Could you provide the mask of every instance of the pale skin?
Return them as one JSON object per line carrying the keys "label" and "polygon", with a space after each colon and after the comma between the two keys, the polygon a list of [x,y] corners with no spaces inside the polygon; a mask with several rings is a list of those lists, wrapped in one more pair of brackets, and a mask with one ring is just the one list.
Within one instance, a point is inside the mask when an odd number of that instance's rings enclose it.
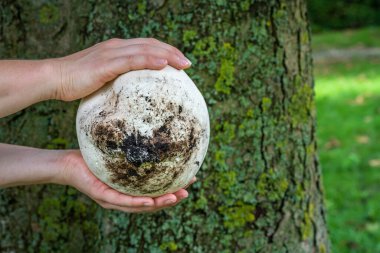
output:
{"label": "pale skin", "polygon": [[[185,69],[191,66],[190,61],[175,47],[151,38],[125,39],[113,39],[99,43],[89,48],[66,57],[42,60],[0,60],[0,118],[9,115],[38,102],[53,99],[67,101],[72,101],[87,96],[118,76],[129,71],[143,69],[162,69],[168,64],[178,69]],[[173,193],[154,198],[129,196],[116,191],[99,180],[90,172],[83,159],[79,150],[48,150],[5,144],[0,144],[0,188],[22,185],[51,183],[72,186],[88,196],[104,208],[118,210],[126,212],[153,212],[175,205],[188,196],[187,189],[182,189]],[[190,183],[194,183],[195,177]]]}

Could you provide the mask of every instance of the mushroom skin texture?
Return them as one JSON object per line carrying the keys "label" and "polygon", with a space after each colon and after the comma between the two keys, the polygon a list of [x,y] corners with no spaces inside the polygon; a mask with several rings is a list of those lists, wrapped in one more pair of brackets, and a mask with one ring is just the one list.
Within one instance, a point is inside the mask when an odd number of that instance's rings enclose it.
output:
{"label": "mushroom skin texture", "polygon": [[202,95],[193,82],[184,71],[168,66],[161,70],[143,70],[133,71],[123,74],[94,93],[82,99],[77,113],[76,126],[78,141],[84,159],[89,168],[97,178],[116,190],[129,195],[155,197],[168,193],[172,193],[186,186],[198,171],[205,157],[208,147],[210,132],[209,116],[206,104]]}

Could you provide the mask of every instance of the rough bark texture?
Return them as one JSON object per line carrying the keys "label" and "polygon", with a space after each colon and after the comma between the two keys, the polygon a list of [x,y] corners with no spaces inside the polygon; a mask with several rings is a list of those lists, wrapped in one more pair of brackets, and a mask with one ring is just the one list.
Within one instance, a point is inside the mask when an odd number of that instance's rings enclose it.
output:
{"label": "rough bark texture", "polygon": [[[84,196],[71,188],[51,185],[23,187],[0,190],[0,252],[265,252],[329,252],[320,171],[316,152],[315,115],[309,28],[304,0],[240,1],[208,1],[204,0],[188,1],[96,1],[51,1],[3,0],[0,4],[0,58],[39,58],[63,56],[109,38],[155,37],[177,46],[192,60],[193,66],[188,72],[205,96],[211,116],[212,137],[208,155],[198,175],[199,181],[192,187],[190,198],[179,206],[151,215],[130,215],[118,212],[102,210]],[[47,101],[0,120],[0,141],[45,148],[76,148],[75,117],[77,103]]]}

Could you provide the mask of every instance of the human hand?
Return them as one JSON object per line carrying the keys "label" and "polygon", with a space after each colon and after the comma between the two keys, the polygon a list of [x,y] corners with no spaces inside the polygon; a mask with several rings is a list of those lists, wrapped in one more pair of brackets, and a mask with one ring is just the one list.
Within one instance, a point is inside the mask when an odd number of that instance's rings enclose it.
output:
{"label": "human hand", "polygon": [[[188,196],[188,193],[184,188],[172,194],[167,194],[156,198],[144,197],[137,197],[131,196],[118,192],[102,182],[92,174],[85,163],[79,151],[67,151],[67,153],[62,160],[63,168],[58,178],[58,183],[65,184],[72,186],[88,196],[104,208],[122,211],[131,213],[154,212],[175,205]],[[196,179],[194,178],[189,184],[194,183]]]}
{"label": "human hand", "polygon": [[191,63],[177,48],[152,38],[139,38],[135,39],[111,39],[97,44],[84,50],[65,57],[51,60],[56,73],[55,76],[59,77],[50,88],[51,98],[67,101],[70,101],[84,97],[92,93],[101,87],[106,83],[114,79],[119,75],[133,70],[148,69],[158,70],[163,68],[168,64],[178,69],[182,69],[190,67]]}

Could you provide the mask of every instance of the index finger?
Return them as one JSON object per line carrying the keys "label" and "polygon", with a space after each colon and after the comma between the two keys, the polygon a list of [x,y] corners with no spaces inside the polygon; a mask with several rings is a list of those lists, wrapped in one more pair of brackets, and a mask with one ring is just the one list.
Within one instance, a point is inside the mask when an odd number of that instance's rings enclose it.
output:
{"label": "index finger", "polygon": [[177,48],[171,45],[161,41],[154,39],[152,39],[158,42],[153,42],[153,44],[155,44],[159,45],[164,48],[168,50],[172,50],[174,51],[182,57],[185,57],[185,55]]}
{"label": "index finger", "polygon": [[128,207],[145,207],[154,206],[155,204],[154,200],[152,198],[148,197],[140,197],[130,196],[119,192],[109,187],[108,187],[101,193],[99,198],[101,201],[109,203],[113,205]]}
{"label": "index finger", "polygon": [[181,57],[185,57],[183,53],[177,48],[171,45],[161,41],[154,38],[134,38],[132,39],[121,39],[120,38],[119,43],[115,43],[115,48],[127,46],[137,44],[151,44],[156,45],[163,48],[173,52],[177,54],[177,55]]}

